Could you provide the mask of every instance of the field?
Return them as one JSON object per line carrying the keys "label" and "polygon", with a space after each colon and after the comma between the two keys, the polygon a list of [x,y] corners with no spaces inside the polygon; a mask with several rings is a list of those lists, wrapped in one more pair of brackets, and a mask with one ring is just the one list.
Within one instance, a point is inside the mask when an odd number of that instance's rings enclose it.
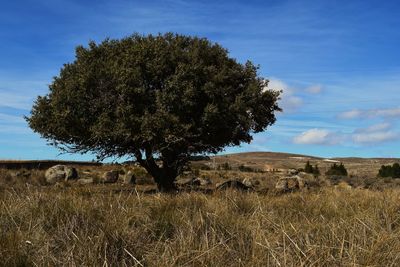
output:
{"label": "field", "polygon": [[[17,176],[14,171],[0,170],[0,266],[400,266],[400,187],[395,179],[387,180],[373,177],[375,165],[362,167],[361,159],[350,159],[346,162],[353,176],[336,184],[325,177],[319,178],[312,188],[288,194],[276,194],[270,187],[286,168],[302,167],[304,159],[289,154],[285,160],[267,161],[275,172],[242,172],[235,170],[199,170],[198,175],[211,177],[214,183],[234,177],[242,178],[251,177],[261,182],[257,190],[251,192],[202,190],[183,191],[177,194],[160,194],[155,192],[154,186],[145,176],[136,186],[119,183],[81,185],[75,182],[46,185],[42,170],[21,171]],[[257,170],[263,161],[254,157],[234,155],[229,162],[230,166],[256,163],[251,166]],[[81,167],[78,172],[87,173],[114,168],[125,168],[121,166]],[[214,160],[222,165],[230,156],[224,156]],[[356,166],[364,173],[358,178]],[[356,180],[354,187],[349,185],[352,179]],[[322,165],[325,159],[315,159]],[[368,183],[361,183],[368,178]]]}

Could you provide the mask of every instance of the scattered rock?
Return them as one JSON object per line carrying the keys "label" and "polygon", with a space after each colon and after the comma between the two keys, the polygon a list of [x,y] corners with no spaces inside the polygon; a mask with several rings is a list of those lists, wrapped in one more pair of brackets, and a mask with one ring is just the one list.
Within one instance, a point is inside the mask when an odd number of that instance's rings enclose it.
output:
{"label": "scattered rock", "polygon": [[247,178],[243,179],[242,183],[247,186],[250,187],[254,187],[260,185],[260,182],[257,180],[250,178]]}
{"label": "scattered rock", "polygon": [[295,191],[301,189],[303,189],[307,187],[307,184],[304,179],[298,176],[292,176],[290,177],[286,177],[280,178],[277,182],[275,186],[275,189],[280,192],[290,192]]}
{"label": "scattered rock", "polygon": [[94,179],[92,178],[80,178],[82,179],[78,179],[77,182],[82,185],[88,184],[92,184],[94,183]]}
{"label": "scattered rock", "polygon": [[290,175],[295,175],[299,174],[299,171],[295,169],[290,169],[286,172]]}
{"label": "scattered rock", "polygon": [[284,192],[288,191],[288,183],[287,179],[282,179],[282,178],[278,180],[275,186],[275,189],[279,191]]}
{"label": "scattered rock", "polygon": [[45,177],[47,182],[53,184],[54,184],[61,181],[66,181],[76,179],[78,178],[78,174],[75,168],[69,166],[63,165],[55,165],[47,170],[45,173]]}
{"label": "scattered rock", "polygon": [[111,170],[113,171],[108,171],[103,174],[101,178],[104,183],[116,183],[118,181],[119,175],[119,171],[115,170]]}
{"label": "scattered rock", "polygon": [[133,172],[134,171],[129,170],[124,176],[123,182],[125,183],[123,184],[136,184],[136,178]]}
{"label": "scattered rock", "polygon": [[198,178],[193,179],[192,184],[196,186],[206,186],[212,184],[211,180],[208,178],[202,178],[198,177]]}
{"label": "scattered rock", "polygon": [[220,190],[233,189],[246,191],[252,189],[252,188],[247,186],[241,182],[237,180],[230,180],[223,182],[216,185],[216,190]]}
{"label": "scattered rock", "polygon": [[185,179],[180,179],[175,182],[176,185],[183,187],[187,186],[191,186],[193,182],[193,178],[183,178]]}
{"label": "scattered rock", "polygon": [[206,186],[212,184],[211,180],[208,178],[202,178],[199,177],[195,178],[189,178],[181,179],[176,181],[175,184],[182,187],[197,186]]}

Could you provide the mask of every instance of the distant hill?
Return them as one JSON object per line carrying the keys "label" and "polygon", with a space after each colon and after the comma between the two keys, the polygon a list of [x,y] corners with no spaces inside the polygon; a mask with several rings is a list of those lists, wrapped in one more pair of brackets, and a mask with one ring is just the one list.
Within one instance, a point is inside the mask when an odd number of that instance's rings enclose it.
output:
{"label": "distant hill", "polygon": [[101,163],[94,162],[78,161],[73,161],[53,160],[0,160],[0,168],[9,169],[22,169],[20,168],[29,169],[46,169],[59,164],[69,165],[76,166],[99,166],[103,164]]}
{"label": "distant hill", "polygon": [[307,161],[314,165],[317,164],[323,173],[334,163],[342,162],[350,172],[348,173],[357,173],[357,175],[376,175],[381,165],[392,164],[396,162],[400,162],[400,159],[392,158],[365,158],[349,157],[325,158],[307,155],[275,152],[245,152],[243,153],[238,153],[214,156],[209,158],[210,160],[200,162],[207,165],[212,168],[217,167],[222,164],[227,163],[233,167],[237,167],[241,165],[266,171],[273,169],[294,169],[303,168]]}

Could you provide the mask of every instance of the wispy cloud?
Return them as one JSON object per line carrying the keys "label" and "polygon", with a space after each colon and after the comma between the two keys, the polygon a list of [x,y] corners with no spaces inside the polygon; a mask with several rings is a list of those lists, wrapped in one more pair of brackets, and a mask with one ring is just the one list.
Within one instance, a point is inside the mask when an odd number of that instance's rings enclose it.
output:
{"label": "wispy cloud", "polygon": [[372,126],[365,128],[357,129],[352,136],[352,140],[356,143],[361,144],[374,144],[379,143],[396,140],[400,137],[400,133],[391,130],[391,125],[388,123],[382,123],[380,124],[372,125]]}
{"label": "wispy cloud", "polygon": [[324,129],[320,129],[316,128],[315,129],[311,129],[300,134],[301,135],[295,136],[292,141],[296,144],[317,145],[333,145],[338,144],[341,140],[341,136],[337,133]]}
{"label": "wispy cloud", "polygon": [[6,107],[24,110],[28,110],[31,108],[33,100],[33,96],[24,94],[26,95],[15,93],[9,93],[0,91],[0,107]]}
{"label": "wispy cloud", "polygon": [[348,111],[347,111],[340,113],[338,117],[344,119],[362,119],[379,117],[384,118],[396,118],[400,117],[400,107],[395,107],[397,108],[389,108],[375,109],[363,110],[355,109]]}

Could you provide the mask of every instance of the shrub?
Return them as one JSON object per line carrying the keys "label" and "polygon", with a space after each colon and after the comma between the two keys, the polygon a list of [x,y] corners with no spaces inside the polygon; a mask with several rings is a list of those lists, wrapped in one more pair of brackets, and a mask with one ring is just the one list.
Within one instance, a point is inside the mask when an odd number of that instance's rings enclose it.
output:
{"label": "shrub", "polygon": [[347,176],[348,174],[348,173],[343,163],[340,163],[340,165],[337,165],[335,162],[326,173],[326,175],[336,175]]}
{"label": "shrub", "polygon": [[400,178],[400,167],[399,163],[394,163],[392,166],[388,165],[382,165],[379,171],[378,176],[383,177],[389,177],[396,178]]}
{"label": "shrub", "polygon": [[315,167],[312,166],[308,160],[304,168],[304,172],[312,174],[315,176],[319,176],[320,175],[320,171],[317,164],[316,163]]}

